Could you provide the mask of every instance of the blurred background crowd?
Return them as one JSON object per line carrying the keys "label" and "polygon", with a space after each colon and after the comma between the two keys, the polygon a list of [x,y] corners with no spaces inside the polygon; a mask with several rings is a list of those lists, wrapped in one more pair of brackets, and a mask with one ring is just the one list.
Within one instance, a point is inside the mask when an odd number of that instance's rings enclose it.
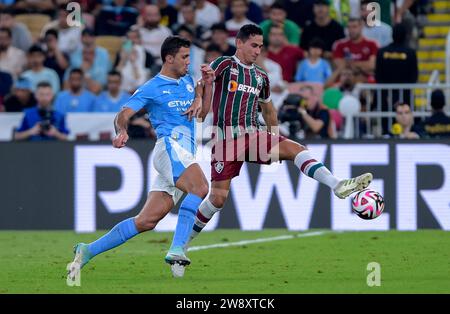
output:
{"label": "blurred background crowd", "polygon": [[[71,2],[64,0],[0,0],[0,122],[5,113],[22,113],[11,131],[8,124],[3,125],[15,140],[69,139],[90,139],[89,132],[76,131],[89,123],[89,117],[98,122],[104,117],[112,127],[111,114],[116,113],[138,87],[157,73],[161,66],[160,47],[167,35],[176,34],[192,41],[190,75],[200,78],[199,68],[202,63],[209,63],[218,57],[235,53],[235,37],[240,27],[251,22],[263,28],[265,46],[257,62],[269,74],[273,102],[279,113],[281,132],[295,139],[314,138],[375,138],[380,137],[413,138],[450,137],[450,119],[446,114],[446,88],[420,89],[416,84],[445,81],[445,38],[450,27],[450,1],[435,0],[189,0],[83,0]],[[132,120],[129,134],[135,138],[154,138],[155,134],[144,113],[139,112]],[[94,125],[100,139],[109,139],[113,134]],[[409,84],[410,88],[400,86],[384,91],[380,84]],[[82,119],[74,118],[68,127],[66,116],[83,112]],[[357,116],[362,112],[373,112],[378,119]],[[357,88],[371,84],[381,88]]]}

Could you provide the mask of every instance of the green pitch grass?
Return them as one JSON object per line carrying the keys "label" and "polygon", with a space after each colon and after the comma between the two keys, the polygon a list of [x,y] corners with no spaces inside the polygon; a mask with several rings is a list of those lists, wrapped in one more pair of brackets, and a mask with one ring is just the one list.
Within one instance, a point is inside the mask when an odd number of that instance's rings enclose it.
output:
{"label": "green pitch grass", "polygon": [[[66,265],[73,259],[72,246],[77,242],[90,242],[105,232],[78,235],[72,232],[0,232],[0,293],[244,293],[450,293],[450,232],[425,230],[417,232],[365,232],[327,233],[320,236],[299,238],[234,247],[210,249],[188,253],[193,262],[187,269],[184,278],[172,278],[169,267],[163,260],[171,240],[172,233],[147,233],[136,237],[121,247],[98,256],[82,270],[81,287],[70,287],[65,284]],[[299,233],[276,229],[257,232],[246,232],[234,230],[224,230],[202,233],[193,245],[203,245],[221,243]],[[381,287],[367,287],[367,264],[375,261],[381,265]]]}

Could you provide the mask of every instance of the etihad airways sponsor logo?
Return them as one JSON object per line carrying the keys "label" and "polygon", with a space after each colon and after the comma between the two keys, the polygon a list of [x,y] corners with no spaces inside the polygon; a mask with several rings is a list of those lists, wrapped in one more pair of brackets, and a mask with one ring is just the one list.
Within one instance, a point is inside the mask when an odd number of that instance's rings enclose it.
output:
{"label": "etihad airways sponsor logo", "polygon": [[188,105],[190,106],[192,104],[193,100],[194,99],[189,100],[182,100],[184,101],[178,100],[168,102],[168,106],[171,107],[184,107]]}
{"label": "etihad airways sponsor logo", "polygon": [[257,95],[259,95],[260,91],[260,90],[251,86],[240,84],[233,80],[231,80],[228,84],[228,90],[229,92],[233,92],[240,91],[250,93]]}

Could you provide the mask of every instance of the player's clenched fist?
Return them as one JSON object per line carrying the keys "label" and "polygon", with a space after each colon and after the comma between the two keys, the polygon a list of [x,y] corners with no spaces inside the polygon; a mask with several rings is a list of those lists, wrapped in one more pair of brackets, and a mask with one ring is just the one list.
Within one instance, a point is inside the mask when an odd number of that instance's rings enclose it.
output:
{"label": "player's clenched fist", "polygon": [[117,148],[121,148],[125,146],[129,138],[128,134],[126,133],[121,133],[123,132],[119,133],[114,137],[114,138],[112,142],[113,143],[113,147]]}
{"label": "player's clenched fist", "polygon": [[212,83],[215,79],[214,70],[207,64],[202,64],[201,67],[202,79],[205,83],[212,84]]}

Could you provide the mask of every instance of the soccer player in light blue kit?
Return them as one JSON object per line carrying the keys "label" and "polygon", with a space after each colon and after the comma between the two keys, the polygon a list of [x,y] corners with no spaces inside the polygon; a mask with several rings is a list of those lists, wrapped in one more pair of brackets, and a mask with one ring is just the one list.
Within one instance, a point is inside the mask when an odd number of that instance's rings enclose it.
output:
{"label": "soccer player in light blue kit", "polygon": [[[160,72],[136,91],[115,118],[116,136],[113,140],[113,147],[120,148],[125,146],[128,139],[127,128],[130,117],[137,111],[144,109],[149,113],[150,121],[155,129],[158,137],[154,150],[154,165],[159,174],[141,211],[137,216],[125,220],[113,227],[111,231],[92,243],[86,244],[80,243],[75,246],[75,258],[69,269],[69,277],[74,279],[81,268],[95,256],[122,244],[139,233],[154,229],[157,224],[176,204],[184,192],[187,194],[179,209],[178,220],[172,244],[165,258],[166,262],[172,265],[172,272],[177,276],[173,269],[178,265],[182,276],[184,271],[184,266],[191,263],[185,254],[183,248],[193,226],[197,209],[208,193],[208,183],[200,167],[195,160],[195,119],[191,118],[203,115],[202,108],[202,87],[200,83],[196,89],[194,81],[188,74],[190,42],[177,36],[170,36],[163,43],[161,49],[161,57],[164,63]],[[207,77],[208,73],[202,73]]]}

